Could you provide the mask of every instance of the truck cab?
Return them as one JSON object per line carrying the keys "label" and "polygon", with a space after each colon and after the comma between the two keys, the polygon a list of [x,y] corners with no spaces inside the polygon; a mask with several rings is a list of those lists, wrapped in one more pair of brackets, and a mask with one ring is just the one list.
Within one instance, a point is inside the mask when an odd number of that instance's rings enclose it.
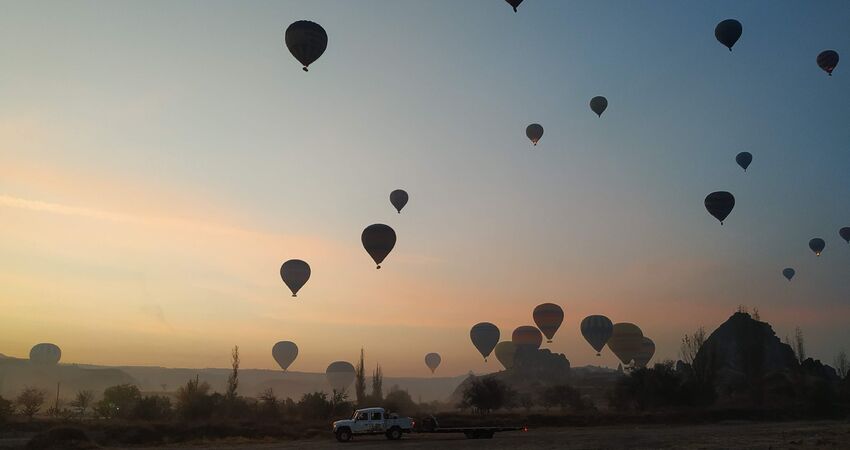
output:
{"label": "truck cab", "polygon": [[410,433],[414,426],[414,421],[409,418],[403,418],[399,417],[395,414],[389,414],[382,408],[375,407],[373,408],[365,408],[356,410],[350,419],[338,420],[333,423],[333,432],[338,441],[342,442],[346,442],[356,435],[368,435],[385,434],[388,439],[393,440],[401,439],[403,433]]}

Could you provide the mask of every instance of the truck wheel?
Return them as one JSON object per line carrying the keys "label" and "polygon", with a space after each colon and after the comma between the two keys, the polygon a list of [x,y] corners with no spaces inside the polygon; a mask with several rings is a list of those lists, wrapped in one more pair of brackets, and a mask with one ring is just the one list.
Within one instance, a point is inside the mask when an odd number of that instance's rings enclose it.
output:
{"label": "truck wheel", "polygon": [[399,427],[394,427],[387,431],[386,435],[387,439],[392,440],[397,440],[401,439],[402,435],[402,431]]}
{"label": "truck wheel", "polygon": [[352,436],[350,430],[346,429],[341,429],[336,432],[336,439],[340,442],[347,442],[351,440]]}

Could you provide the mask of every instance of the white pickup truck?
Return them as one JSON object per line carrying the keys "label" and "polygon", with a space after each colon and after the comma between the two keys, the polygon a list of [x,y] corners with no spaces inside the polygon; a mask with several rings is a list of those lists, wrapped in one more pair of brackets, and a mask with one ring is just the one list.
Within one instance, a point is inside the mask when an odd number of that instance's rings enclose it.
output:
{"label": "white pickup truck", "polygon": [[389,414],[382,408],[371,408],[359,409],[355,411],[351,419],[341,420],[333,422],[333,431],[337,440],[341,442],[347,442],[355,435],[366,435],[385,434],[388,440],[395,440],[401,439],[403,433],[409,433],[413,430],[415,423],[413,419],[406,417],[399,417],[395,414]]}

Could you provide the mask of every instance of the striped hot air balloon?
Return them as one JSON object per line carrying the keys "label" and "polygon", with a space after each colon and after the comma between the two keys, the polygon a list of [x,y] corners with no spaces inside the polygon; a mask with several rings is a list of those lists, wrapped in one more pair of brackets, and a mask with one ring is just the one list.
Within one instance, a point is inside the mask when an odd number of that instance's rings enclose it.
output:
{"label": "striped hot air balloon", "polygon": [[618,323],[613,325],[613,331],[612,335],[608,341],[607,345],[623,364],[627,365],[636,358],[641,349],[643,338],[643,334],[639,327],[631,323]]}
{"label": "striped hot air balloon", "polygon": [[602,349],[606,344],[610,338],[613,332],[613,323],[606,316],[600,315],[592,315],[583,319],[580,326],[582,335],[597,353],[599,357]]}
{"label": "striped hot air balloon", "polygon": [[539,349],[542,343],[543,337],[539,329],[533,326],[520,326],[513,331],[512,336],[512,341],[518,348],[528,348]]}

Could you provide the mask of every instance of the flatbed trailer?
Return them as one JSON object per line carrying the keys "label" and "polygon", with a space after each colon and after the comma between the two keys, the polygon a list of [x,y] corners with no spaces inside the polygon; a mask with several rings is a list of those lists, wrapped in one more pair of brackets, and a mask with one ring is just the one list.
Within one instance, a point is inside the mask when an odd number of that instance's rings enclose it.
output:
{"label": "flatbed trailer", "polygon": [[495,433],[499,432],[514,431],[528,431],[527,427],[523,426],[487,426],[465,427],[440,427],[435,417],[431,416],[423,420],[421,429],[415,430],[415,432],[422,433],[463,433],[467,439],[488,439],[493,438]]}

